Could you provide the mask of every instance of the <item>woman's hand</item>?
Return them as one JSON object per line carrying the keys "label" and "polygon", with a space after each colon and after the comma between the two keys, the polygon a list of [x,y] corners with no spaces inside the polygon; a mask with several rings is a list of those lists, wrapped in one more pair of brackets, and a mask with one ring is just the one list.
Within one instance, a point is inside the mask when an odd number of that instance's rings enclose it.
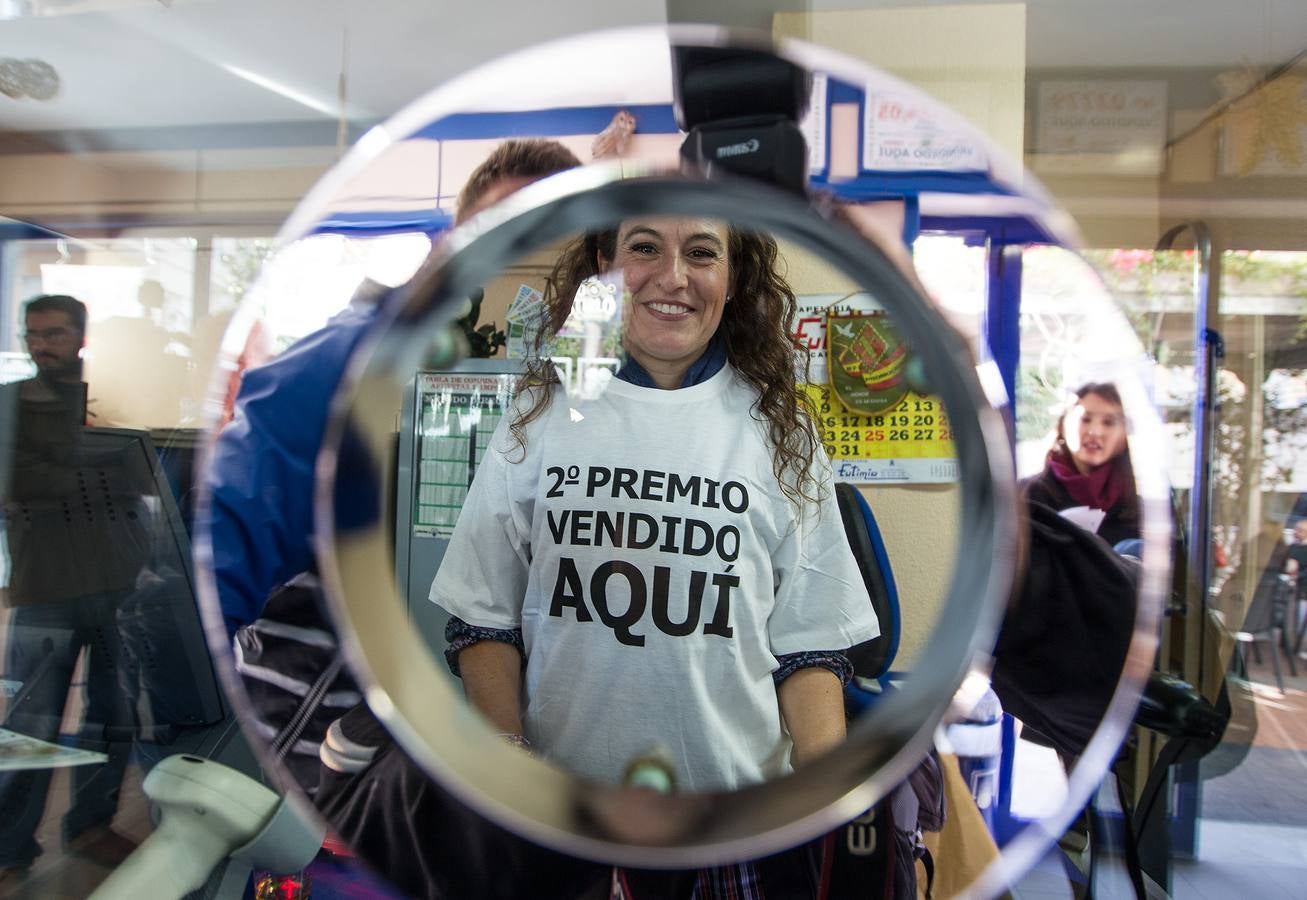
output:
{"label": "woman's hand", "polygon": [[781,715],[793,741],[793,765],[797,767],[824,753],[843,741],[846,733],[843,688],[839,678],[826,668],[810,667],[796,671],[782,682],[777,689]]}

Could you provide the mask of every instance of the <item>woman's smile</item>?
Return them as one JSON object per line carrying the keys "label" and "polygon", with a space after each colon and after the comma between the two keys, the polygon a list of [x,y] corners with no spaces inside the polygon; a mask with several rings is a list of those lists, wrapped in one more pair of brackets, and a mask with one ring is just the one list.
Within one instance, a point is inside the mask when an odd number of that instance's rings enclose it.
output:
{"label": "woman's smile", "polygon": [[646,309],[650,311],[658,318],[668,321],[681,321],[687,318],[694,312],[693,308],[681,303],[658,301],[648,301],[644,304]]}

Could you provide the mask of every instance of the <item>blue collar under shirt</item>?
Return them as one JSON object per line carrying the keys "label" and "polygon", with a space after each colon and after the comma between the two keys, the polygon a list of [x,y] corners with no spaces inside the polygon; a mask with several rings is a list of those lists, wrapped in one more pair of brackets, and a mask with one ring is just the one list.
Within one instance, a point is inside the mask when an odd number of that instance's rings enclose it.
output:
{"label": "blue collar under shirt", "polygon": [[[725,342],[719,330],[711,339],[703,353],[688,369],[679,387],[685,388],[697,385],[708,380],[718,373],[727,362]],[[636,386],[657,389],[658,387],[651,375],[629,354],[626,361],[616,374],[617,378]]]}

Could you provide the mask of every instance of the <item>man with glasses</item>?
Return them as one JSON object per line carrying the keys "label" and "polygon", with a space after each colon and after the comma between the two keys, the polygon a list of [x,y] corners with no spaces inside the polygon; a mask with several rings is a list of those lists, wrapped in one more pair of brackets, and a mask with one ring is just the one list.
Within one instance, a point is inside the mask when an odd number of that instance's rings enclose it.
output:
{"label": "man with glasses", "polygon": [[[130,720],[115,641],[104,637],[115,633],[117,606],[131,593],[136,570],[145,563],[142,540],[132,539],[133,524],[111,524],[95,510],[84,485],[82,434],[86,419],[86,386],[82,379],[81,351],[85,344],[87,312],[83,303],[67,295],[39,295],[24,308],[25,340],[37,371],[35,377],[6,386],[0,394],[0,468],[10,569],[5,604],[8,609],[3,676],[9,687],[3,728],[51,744],[57,741],[79,658],[86,652],[83,732],[107,737],[110,727]],[[106,739],[93,747],[108,752],[103,763],[75,766],[71,776],[71,799],[62,825],[67,848],[105,866],[120,862],[136,845],[110,829],[131,743]],[[42,849],[34,837],[44,813],[52,770],[36,760],[31,768],[10,770],[0,775],[0,887],[29,868]]]}
{"label": "man with glasses", "polygon": [[81,302],[68,295],[43,295],[30,300],[25,309],[25,339],[30,355],[38,370],[38,379],[56,388],[60,385],[81,383],[82,367],[80,353],[85,344],[86,308]]}

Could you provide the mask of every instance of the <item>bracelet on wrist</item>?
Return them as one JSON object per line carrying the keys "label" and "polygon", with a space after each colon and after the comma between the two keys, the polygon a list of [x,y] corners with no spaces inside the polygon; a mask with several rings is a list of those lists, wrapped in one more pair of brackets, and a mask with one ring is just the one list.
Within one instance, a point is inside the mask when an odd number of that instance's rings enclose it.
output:
{"label": "bracelet on wrist", "polygon": [[531,749],[531,742],[521,733],[499,733],[495,736],[504,739],[509,743],[523,749]]}

